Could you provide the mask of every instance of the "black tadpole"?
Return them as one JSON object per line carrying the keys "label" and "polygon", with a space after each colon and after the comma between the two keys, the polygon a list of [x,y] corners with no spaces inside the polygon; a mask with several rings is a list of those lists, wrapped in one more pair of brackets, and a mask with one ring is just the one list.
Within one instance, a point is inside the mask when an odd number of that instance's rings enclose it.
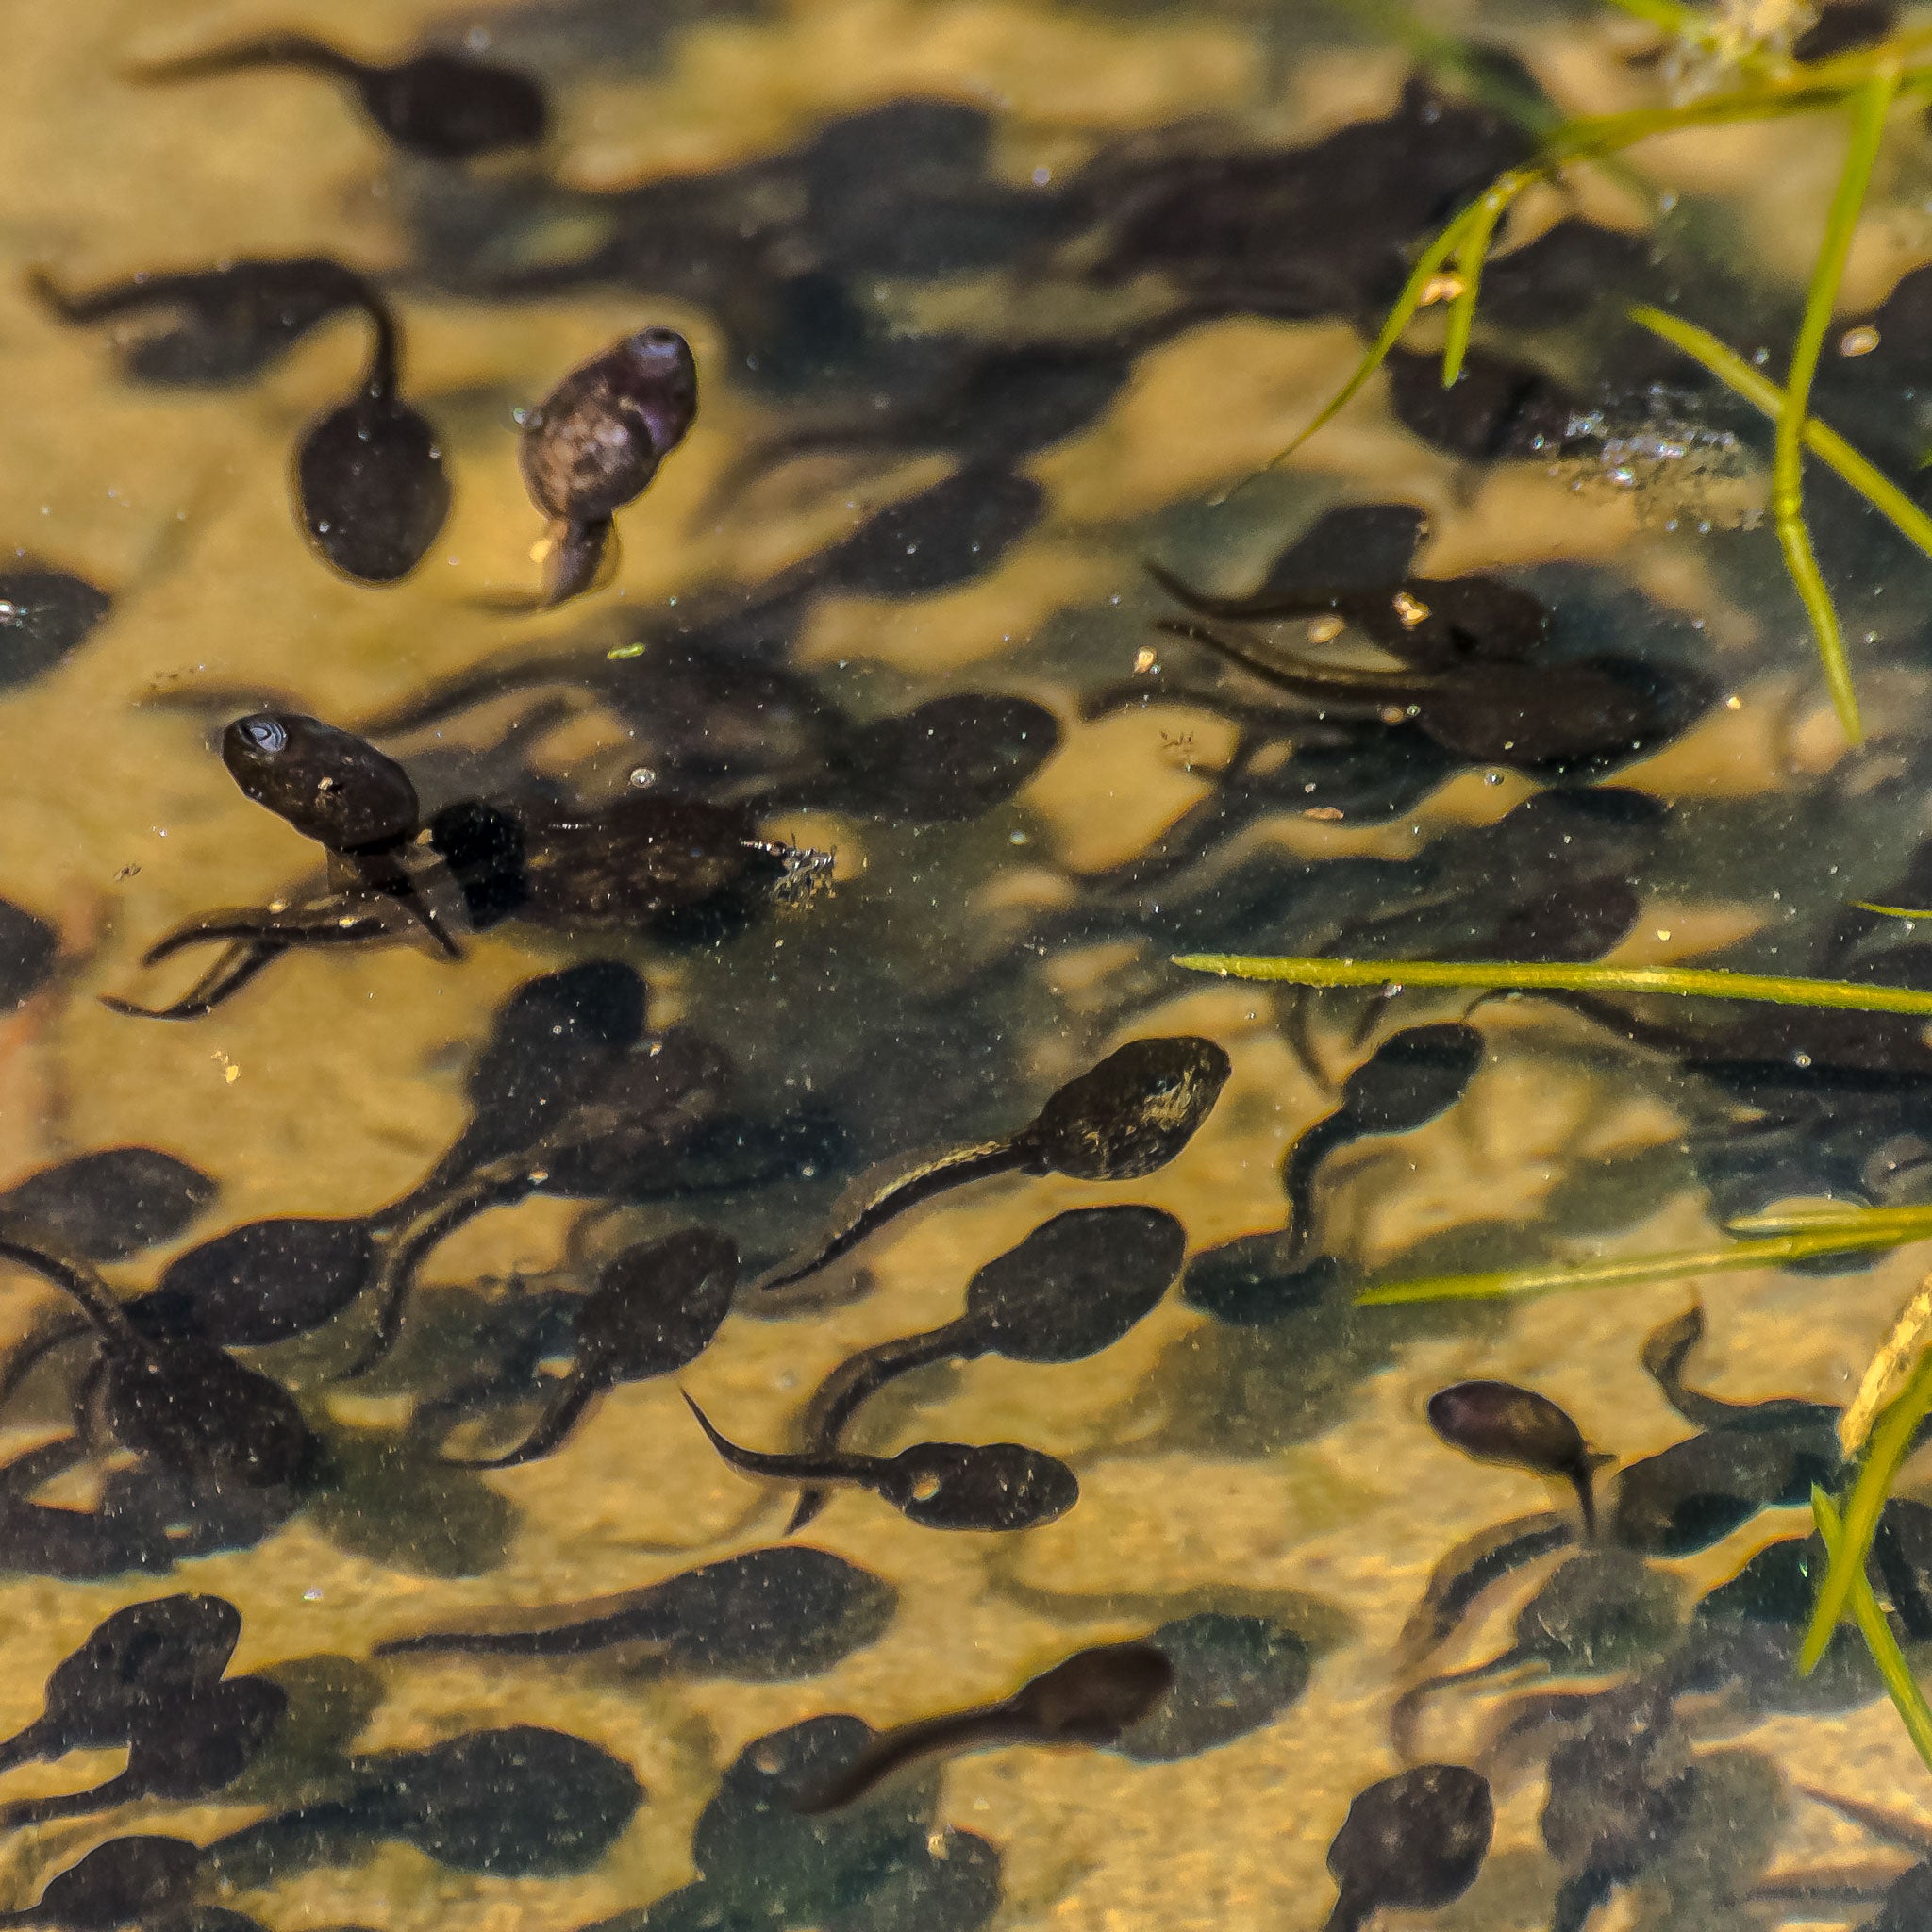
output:
{"label": "black tadpole", "polygon": [[181,1594],[142,1602],[110,1614],[48,1675],[42,1715],[0,1746],[0,1771],[29,1761],[57,1758],[73,1750],[126,1745],[137,1732],[158,1729],[170,1721],[176,1706],[221,1678],[240,1637],[241,1617],[232,1605],[215,1596]]}
{"label": "black tadpole", "polygon": [[152,83],[188,81],[260,68],[291,68],[323,74],[348,83],[375,125],[397,146],[436,160],[456,160],[540,143],[547,130],[548,109],[540,85],[524,73],[467,56],[431,50],[391,64],[364,63],[306,34],[279,33],[133,70],[132,79]]}
{"label": "black tadpole", "polygon": [[331,567],[357,582],[377,586],[400,581],[421,562],[447,519],[452,495],[434,425],[400,395],[400,330],[388,307],[372,293],[366,306],[375,332],[370,363],[355,393],[313,421],[298,446],[293,468],[298,517],[317,552]]}
{"label": "black tadpole", "polygon": [[935,1757],[999,1744],[1105,1747],[1117,1743],[1124,1733],[1151,1714],[1172,1688],[1174,1671],[1164,1653],[1142,1641],[1091,1648],[1071,1656],[1004,1700],[902,1726],[875,1738],[839,1776],[793,1802],[800,1815],[819,1815],[853,1805],[905,1766]]}
{"label": "black tadpole", "polygon": [[1427,1764],[1380,1781],[1357,1795],[1329,1849],[1326,1863],[1341,1890],[1324,1932],[1358,1932],[1382,1908],[1433,1910],[1451,1905],[1471,1888],[1490,1849],[1493,1827],[1493,1805],[1487,1778],[1456,1765]]}
{"label": "black tadpole", "polygon": [[872,1490],[916,1524],[938,1529],[1005,1531],[1035,1527],[1058,1519],[1078,1501],[1078,1483],[1071,1468],[1047,1454],[1010,1441],[978,1445],[946,1442],[918,1443],[890,1457],[843,1453],[825,1456],[772,1454],[747,1450],[724,1439],[688,1394],[684,1399],[716,1451],[742,1473],[791,1483],[845,1484]]}
{"label": "black tadpole", "polygon": [[613,514],[641,494],[691,427],[697,407],[696,367],[690,346],[676,331],[654,326],[625,337],[567,375],[523,422],[519,459],[532,503],[552,522],[541,603],[546,608],[565,602],[594,584],[612,538]]}
{"label": "black tadpole", "polygon": [[840,1258],[897,1215],[958,1185],[1008,1173],[1054,1174],[1097,1182],[1144,1178],[1179,1154],[1210,1111],[1231,1070],[1227,1055],[1217,1043],[1193,1035],[1130,1041],[1051,1095],[1035,1119],[1008,1139],[951,1151],[874,1187],[852,1216],[810,1255],[757,1284],[760,1293],[790,1288]]}
{"label": "black tadpole", "polygon": [[1478,1030],[1461,1023],[1449,1023],[1403,1029],[1383,1041],[1370,1059],[1348,1074],[1339,1108],[1303,1131],[1283,1158],[1281,1174],[1290,1212],[1291,1262],[1301,1258],[1311,1234],[1313,1191],[1320,1166],[1340,1148],[1365,1137],[1408,1133],[1435,1119],[1461,1098],[1481,1063],[1485,1045]]}
{"label": "black tadpole", "polygon": [[95,1331],[101,1344],[103,1407],[110,1426],[123,1444],[184,1471],[258,1490],[305,1481],[314,1467],[315,1445],[298,1408],[283,1385],[241,1364],[219,1347],[192,1338],[153,1339],[141,1333],[104,1280],[85,1262],[51,1252],[16,1231],[0,1228],[0,1257],[39,1274],[71,1296]]}
{"label": "black tadpole", "polygon": [[1592,1455],[1574,1421],[1558,1406],[1534,1391],[1503,1382],[1479,1380],[1456,1384],[1436,1393],[1427,1404],[1430,1424],[1446,1443],[1479,1460],[1521,1468],[1569,1481],[1576,1491],[1587,1539],[1595,1537],[1596,1518],[1592,1479],[1595,1469],[1610,1458]]}
{"label": "black tadpole", "polygon": [[[800,1440],[810,1454],[836,1453],[841,1434],[863,1403],[898,1376],[938,1362],[993,1355],[1038,1363],[1076,1361],[1112,1345],[1156,1307],[1178,1274],[1186,1246],[1186,1230],[1174,1216],[1149,1207],[1117,1207],[1071,1210],[1037,1227],[1017,1246],[984,1265],[969,1282],[963,1316],[925,1333],[876,1344],[841,1363],[816,1391],[801,1417]],[[823,1491],[807,1490],[787,1530],[794,1534],[811,1521],[827,1500]]]}
{"label": "black tadpole", "polygon": [[599,1393],[619,1384],[668,1374],[696,1359],[708,1346],[728,1311],[736,1284],[738,1251],[729,1238],[694,1228],[624,1251],[606,1265],[575,1318],[575,1359],[529,1436],[514,1449],[491,1457],[444,1458],[471,1468],[510,1468],[538,1458],[560,1447]]}
{"label": "black tadpole", "polygon": [[113,1927],[173,1924],[175,1913],[190,1902],[202,1867],[202,1848],[187,1840],[171,1837],[141,1835],[111,1839],[92,1848],[75,1863],[47,1880],[34,1905],[0,1914],[0,1926],[53,1926],[59,1932],[113,1932]]}

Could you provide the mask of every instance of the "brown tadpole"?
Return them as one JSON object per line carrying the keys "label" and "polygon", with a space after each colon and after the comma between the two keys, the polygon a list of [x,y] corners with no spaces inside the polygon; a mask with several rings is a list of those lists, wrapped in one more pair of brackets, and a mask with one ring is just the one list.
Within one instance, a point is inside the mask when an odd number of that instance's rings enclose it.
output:
{"label": "brown tadpole", "polygon": [[1078,1482],[1073,1471],[1054,1457],[1017,1443],[967,1444],[952,1442],[920,1442],[890,1457],[846,1452],[793,1455],[751,1451],[724,1438],[688,1394],[684,1399],[712,1445],[727,1462],[747,1474],[808,1485],[840,1484],[869,1489],[921,1526],[953,1530],[1009,1531],[1035,1527],[1058,1519],[1078,1500]]}
{"label": "brown tadpole", "polygon": [[613,514],[645,491],[663,461],[684,438],[697,411],[696,363],[686,339],[669,328],[650,327],[625,337],[567,375],[522,423],[520,464],[531,500],[551,522],[550,547],[545,559],[542,608],[559,605],[593,586],[613,541]]}
{"label": "brown tadpole", "polygon": [[187,81],[259,69],[285,68],[315,73],[345,82],[375,126],[399,147],[434,159],[455,160],[539,143],[548,128],[548,108],[541,87],[526,74],[467,55],[431,50],[391,63],[363,62],[317,39],[300,33],[276,33],[131,70],[128,77],[146,84]]}
{"label": "brown tadpole", "polygon": [[1591,1453],[1576,1424],[1557,1405],[1535,1391],[1501,1381],[1475,1380],[1454,1385],[1432,1395],[1427,1409],[1430,1424],[1446,1443],[1479,1460],[1511,1466],[1569,1481],[1577,1493],[1586,1538],[1594,1538],[1596,1522],[1593,1489],[1593,1472],[1614,1458]]}
{"label": "brown tadpole", "polygon": [[1487,1778],[1457,1764],[1421,1765],[1373,1785],[1356,1796],[1326,1857],[1340,1894],[1324,1932],[1359,1932],[1381,1909],[1435,1910],[1454,1903],[1471,1888],[1491,1845],[1494,1806]]}
{"label": "brown tadpole", "polygon": [[937,1757],[1004,1744],[1102,1748],[1115,1744],[1126,1731],[1151,1715],[1172,1689],[1175,1674],[1167,1655],[1148,1642],[1133,1641],[1077,1652],[997,1702],[900,1726],[876,1738],[840,1775],[793,1802],[800,1815],[821,1815],[856,1803],[907,1765]]}
{"label": "brown tadpole", "polygon": [[757,1285],[765,1293],[791,1287],[841,1257],[893,1217],[958,1185],[1010,1173],[1110,1182],[1142,1178],[1174,1159],[1210,1112],[1232,1068],[1227,1054],[1216,1042],[1195,1035],[1131,1041],[1052,1094],[1034,1119],[1007,1139],[947,1151],[880,1181],[869,1178],[849,1216],[809,1254]]}

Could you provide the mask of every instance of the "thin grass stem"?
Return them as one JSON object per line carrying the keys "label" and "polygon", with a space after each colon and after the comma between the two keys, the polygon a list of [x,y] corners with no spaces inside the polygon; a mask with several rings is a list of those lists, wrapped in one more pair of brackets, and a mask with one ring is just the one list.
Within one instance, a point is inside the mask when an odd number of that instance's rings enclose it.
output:
{"label": "thin grass stem", "polygon": [[[1911,1672],[1878,1603],[1861,1564],[1853,1578],[1849,1593],[1850,1607],[1882,1680],[1922,1760],[1932,1770],[1932,1709]],[[1811,1496],[1814,1522],[1833,1567],[1839,1563],[1844,1544],[1844,1529],[1832,1504],[1822,1489],[1814,1484]]]}

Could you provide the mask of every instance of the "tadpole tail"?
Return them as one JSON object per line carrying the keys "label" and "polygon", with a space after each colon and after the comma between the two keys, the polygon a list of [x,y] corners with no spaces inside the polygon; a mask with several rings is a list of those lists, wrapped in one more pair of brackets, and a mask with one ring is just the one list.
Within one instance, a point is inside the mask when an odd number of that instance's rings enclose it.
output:
{"label": "tadpole tail", "polygon": [[1598,1521],[1594,1490],[1594,1474],[1598,1464],[1597,1459],[1587,1457],[1572,1474],[1571,1478],[1578,1498],[1584,1542],[1594,1543],[1598,1536]]}
{"label": "tadpole tail", "polygon": [[106,1281],[88,1264],[38,1244],[24,1227],[0,1224],[0,1260],[8,1260],[45,1278],[72,1298],[92,1326],[111,1342],[147,1354],[149,1345],[135,1328]]}
{"label": "tadpole tail", "polygon": [[1805,1784],[1795,1787],[1804,1795],[1823,1805],[1863,1827],[1881,1841],[1923,1857],[1932,1851],[1924,1826],[1912,1819],[1860,1801]]}
{"label": "tadpole tail", "polygon": [[793,1799],[791,1808],[800,1816],[816,1816],[841,1809],[859,1800],[906,1766],[933,1755],[1001,1738],[1011,1730],[1009,1708],[1004,1705],[945,1715],[896,1727],[875,1739],[846,1768],[821,1786]]}
{"label": "tadpole tail", "polygon": [[[838,1452],[841,1432],[863,1403],[894,1379],[918,1369],[959,1356],[983,1354],[976,1324],[965,1316],[933,1330],[876,1344],[841,1363],[825,1377],[801,1412],[794,1429],[799,1451],[827,1455]],[[829,1501],[829,1492],[821,1486],[804,1490],[784,1534],[793,1536],[809,1524]]]}
{"label": "tadpole tail", "polygon": [[92,1333],[92,1326],[84,1318],[61,1317],[24,1341],[0,1367],[0,1412],[8,1404],[37,1366],[49,1356],[74,1341]]}
{"label": "tadpole tail", "polygon": [[10,1738],[0,1741],[0,1773],[9,1771],[23,1764],[39,1760],[58,1749],[59,1741],[58,1735],[44,1715]]}
{"label": "tadpole tail", "polygon": [[100,1004],[124,1016],[170,1021],[187,1021],[206,1016],[249,983],[288,949],[285,941],[239,941],[231,945],[182,998],[162,1008],[148,1008],[115,994],[99,994]]}
{"label": "tadpole tail", "polygon": [[626,1644],[665,1643],[668,1635],[663,1619],[648,1597],[645,1602],[597,1617],[525,1631],[488,1632],[435,1631],[382,1641],[372,1652],[377,1657],[413,1654],[448,1653],[550,1657],[581,1655]]}
{"label": "tadpole tail", "polygon": [[1246,597],[1216,597],[1197,591],[1178,575],[1154,560],[1142,561],[1146,575],[1179,603],[1200,615],[1222,619],[1275,618],[1311,614],[1332,608],[1333,599],[1325,595],[1262,594]]}
{"label": "tadpole tail", "polygon": [[97,1785],[81,1790],[17,1800],[0,1807],[0,1831],[92,1813],[149,1795],[149,1781],[125,1770]]}
{"label": "tadpole tail", "polygon": [[1162,620],[1155,627],[1167,634],[1198,643],[1291,694],[1314,699],[1376,705],[1407,702],[1413,692],[1434,687],[1439,681],[1424,675],[1404,675],[1313,668],[1291,658],[1277,658],[1237,642],[1201,625],[1184,621]]}
{"label": "tadpole tail", "polygon": [[382,935],[386,924],[375,912],[360,915],[304,906],[276,911],[267,908],[242,908],[205,915],[175,930],[154,943],[142,958],[143,966],[152,966],[197,944],[224,941],[233,945],[273,944],[278,948],[299,945],[328,946],[358,943]]}
{"label": "tadpole tail", "polygon": [[557,1390],[545,1410],[524,1441],[515,1448],[494,1456],[478,1457],[445,1455],[441,1458],[449,1465],[477,1470],[503,1469],[519,1466],[544,1457],[560,1447],[585,1414],[595,1397],[607,1386],[603,1380],[574,1368]]}
{"label": "tadpole tail", "polygon": [[824,1241],[814,1253],[751,1285],[751,1293],[766,1297],[804,1280],[844,1256],[894,1217],[953,1187],[1016,1170],[1024,1158],[1009,1141],[1001,1141],[953,1151],[895,1180],[862,1204],[843,1226]]}
{"label": "tadpole tail", "polygon": [[375,738],[402,735],[441,722],[460,711],[520,691],[561,685],[576,686],[586,674],[585,653],[581,649],[520,657],[478,667],[433,683],[386,710],[362,718],[354,727],[359,735]]}
{"label": "tadpole tail", "polygon": [[1344,1889],[1339,1897],[1329,1917],[1324,1923],[1323,1932],[1360,1932],[1368,1924],[1375,1908],[1374,1899],[1362,1900]]}
{"label": "tadpole tail", "polygon": [[544,559],[541,591],[537,609],[550,610],[595,587],[608,564],[614,566],[617,551],[614,525],[608,517],[584,522],[568,522],[553,527],[551,546]]}
{"label": "tadpole tail", "polygon": [[1281,1162],[1281,1180],[1289,1209],[1290,1262],[1299,1261],[1307,1248],[1313,1230],[1314,1191],[1321,1164],[1332,1154],[1361,1135],[1360,1124],[1344,1106],[1315,1122],[1299,1135]]}
{"label": "tadpole tail", "polygon": [[264,68],[290,67],[353,79],[366,71],[359,62],[310,36],[283,31],[158,62],[142,63],[123,70],[123,78],[141,84],[169,84]]}
{"label": "tadpole tail", "polygon": [[748,1450],[722,1435],[688,1393],[679,1392],[715,1450],[731,1465],[744,1473],[787,1482],[830,1482],[855,1479],[842,1457],[800,1456]]}

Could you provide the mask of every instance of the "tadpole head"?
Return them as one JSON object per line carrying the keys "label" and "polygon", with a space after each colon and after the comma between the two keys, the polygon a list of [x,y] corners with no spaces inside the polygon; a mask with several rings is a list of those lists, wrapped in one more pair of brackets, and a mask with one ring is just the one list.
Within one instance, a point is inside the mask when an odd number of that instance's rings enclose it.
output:
{"label": "tadpole head", "polygon": [[591,524],[608,518],[647,488],[663,459],[684,439],[698,406],[695,362],[688,342],[674,330],[653,327],[627,336],[566,376],[524,423],[519,458],[531,500],[548,517],[572,524]]}
{"label": "tadpole head", "polygon": [[361,738],[302,713],[258,712],[235,721],[223,733],[222,755],[227,770],[243,793],[332,852],[350,853],[392,843],[416,831],[420,808],[414,787],[403,767]]}
{"label": "tadpole head", "polygon": [[1015,1247],[981,1267],[967,1287],[966,1314],[999,1353],[1012,1359],[1059,1363],[1082,1358],[1116,1342],[1157,1306],[1179,1272],[1186,1246],[1186,1231],[1176,1217],[1151,1207],[1128,1206],[1070,1210],[1041,1224]]}
{"label": "tadpole head", "polygon": [[368,389],[318,417],[304,436],[295,457],[294,484],[299,518],[314,548],[325,562],[346,577],[367,584],[390,584],[408,576],[434,543],[450,511],[451,491],[437,434],[425,416],[392,394]]}
{"label": "tadpole head", "polygon": [[230,1603],[212,1595],[178,1594],[134,1604],[109,1615],[49,1674],[45,1691],[46,1720],[63,1749],[125,1742],[134,1726],[162,1718],[176,1702],[220,1678],[240,1641],[241,1616]]}
{"label": "tadpole head", "polygon": [[915,1524],[940,1529],[1005,1531],[1035,1527],[1058,1519],[1078,1500],[1078,1482],[1072,1470],[1053,1457],[1014,1442],[981,1445],[933,1442],[915,1445],[887,1461],[876,1483],[880,1493]]}
{"label": "tadpole head", "polygon": [[252,1490],[305,1485],[316,1468],[317,1445],[291,1395],[279,1382],[242,1366],[224,1351],[199,1341],[179,1340],[153,1343],[141,1352],[118,1352],[109,1363],[106,1391],[110,1422],[125,1443],[178,1469]]}
{"label": "tadpole head", "polygon": [[1459,1022],[1403,1029],[1383,1042],[1371,1058],[1350,1074],[1343,1088],[1342,1107],[1361,1134],[1396,1134],[1408,1132],[1431,1121],[1459,1100],[1481,1063],[1484,1051],[1483,1036],[1474,1028]]}
{"label": "tadpole head", "polygon": [[1370,1908],[1440,1909],[1457,1901],[1474,1881],[1489,1849],[1493,1830],[1493,1806],[1488,1779],[1461,1766],[1429,1763],[1374,1784],[1357,1796],[1327,1854],[1327,1865],[1344,1898]]}
{"label": "tadpole head", "polygon": [[695,1359],[709,1344],[729,1309],[737,1279],[737,1248],[727,1237],[693,1228],[623,1251],[602,1269],[595,1290],[580,1307],[575,1325],[578,1359],[584,1367],[610,1380],[635,1380],[670,1373]]}
{"label": "tadpole head", "polygon": [[111,1839],[92,1848],[76,1862],[48,1880],[31,1913],[35,1920],[68,1932],[112,1932],[112,1928],[141,1924],[187,1902],[201,1870],[202,1848],[183,1839],[140,1835]]}
{"label": "tadpole head", "polygon": [[318,1328],[349,1306],[374,1279],[376,1251],[366,1223],[358,1219],[280,1217],[234,1227],[175,1257],[161,1273],[154,1291],[125,1305],[134,1324],[149,1337],[196,1337],[225,1347],[268,1345]]}
{"label": "tadpole head", "polygon": [[1459,1383],[1439,1391],[1427,1404],[1431,1427],[1446,1443],[1480,1460],[1515,1466],[1544,1475],[1571,1477],[1589,1465],[1589,1453],[1577,1425],[1559,1407],[1537,1392],[1504,1382],[1480,1380]]}
{"label": "tadpole head", "polygon": [[547,130],[549,110],[541,89],[534,79],[520,72],[458,55],[429,51],[390,67],[362,68],[357,78],[358,91],[372,120],[399,146],[435,159],[457,160],[541,143]]}
{"label": "tadpole head", "polygon": [[1112,1181],[1142,1177],[1165,1165],[1181,1151],[1211,1109],[1232,1068],[1227,1054],[1214,1041],[1191,1035],[1130,1041],[1052,1095],[1034,1121],[1014,1139],[1032,1168],[1084,1179]]}
{"label": "tadpole head", "polygon": [[1009,1701],[1014,1716],[1036,1728],[1041,1740],[1105,1746],[1116,1743],[1124,1732],[1155,1712],[1174,1683],[1174,1665],[1160,1650],[1146,1642],[1128,1642],[1091,1648],[1074,1655],[1027,1683]]}

